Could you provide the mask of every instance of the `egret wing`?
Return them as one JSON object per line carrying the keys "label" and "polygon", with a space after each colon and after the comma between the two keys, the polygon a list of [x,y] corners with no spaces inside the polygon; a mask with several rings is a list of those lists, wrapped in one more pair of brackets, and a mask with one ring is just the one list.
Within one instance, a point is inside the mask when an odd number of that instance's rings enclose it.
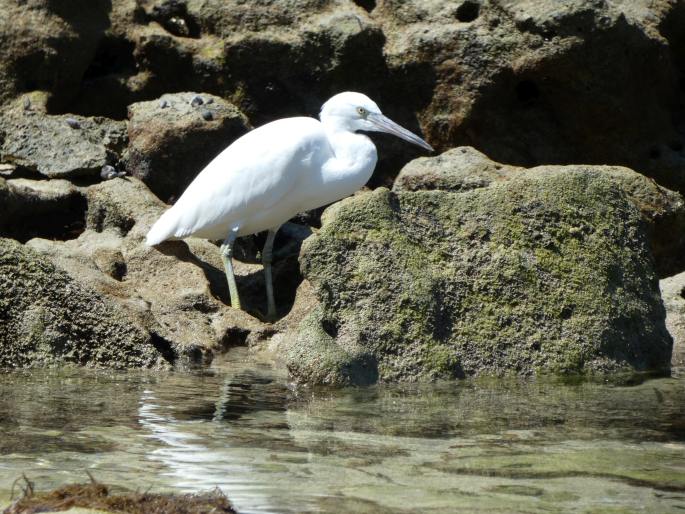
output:
{"label": "egret wing", "polygon": [[297,187],[302,181],[304,175],[318,172],[323,164],[333,153],[321,124],[313,118],[289,118],[267,124],[243,136],[216,157],[194,180],[172,208],[176,215],[176,225],[173,235],[180,238],[221,228],[234,224],[238,225],[249,223],[251,217],[264,215],[271,209],[298,211],[298,200]]}

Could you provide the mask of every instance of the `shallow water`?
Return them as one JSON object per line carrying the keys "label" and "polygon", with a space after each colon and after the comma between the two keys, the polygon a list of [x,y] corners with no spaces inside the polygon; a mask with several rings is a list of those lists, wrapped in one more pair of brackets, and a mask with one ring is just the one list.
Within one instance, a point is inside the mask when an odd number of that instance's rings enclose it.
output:
{"label": "shallow water", "polygon": [[269,366],[249,363],[244,350],[237,350],[205,372],[189,373],[106,372],[80,369],[15,371],[0,373],[0,507],[8,503],[13,482],[24,473],[40,490],[87,479],[87,470],[99,481],[131,490],[188,492],[221,487],[240,512],[394,513],[399,512],[685,512],[685,373],[632,386],[543,380],[499,381],[359,388],[339,391],[290,388],[283,376]]}

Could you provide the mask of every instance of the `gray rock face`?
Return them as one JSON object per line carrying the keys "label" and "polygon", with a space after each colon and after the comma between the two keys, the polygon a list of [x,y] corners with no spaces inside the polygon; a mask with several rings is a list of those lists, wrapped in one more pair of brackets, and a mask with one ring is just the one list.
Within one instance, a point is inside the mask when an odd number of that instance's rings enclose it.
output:
{"label": "gray rock face", "polygon": [[623,370],[663,370],[669,367],[672,343],[664,324],[664,309],[641,215],[612,180],[599,172],[569,170],[562,172],[545,171],[459,194],[440,191],[396,193],[381,189],[340,202],[325,213],[323,229],[304,244],[300,257],[304,277],[312,284],[319,304],[301,323],[297,337],[284,342],[289,368],[297,379],[308,382],[337,384],[458,377],[484,374],[587,373]]}
{"label": "gray rock face", "polygon": [[674,367],[685,367],[685,272],[665,279],[660,281],[660,287],[666,310],[666,325],[674,341],[671,365]]}
{"label": "gray rock face", "polygon": [[126,127],[124,123],[102,118],[87,118],[79,116],[61,115],[54,116],[32,111],[9,110],[1,119],[0,128],[0,160],[14,164],[19,167],[37,172],[51,178],[64,178],[82,176],[97,177],[103,165],[116,160],[126,144]]}
{"label": "gray rock face", "polygon": [[247,119],[235,106],[216,96],[192,93],[178,93],[164,96],[159,100],[137,103],[129,106],[129,144],[127,162],[127,172],[139,178],[160,198],[167,200],[171,197],[178,197],[197,174],[217,155],[232,142],[250,128]]}
{"label": "gray rock face", "polygon": [[457,192],[483,187],[528,175],[551,173],[566,173],[569,169],[602,173],[615,181],[625,192],[634,205],[640,210],[648,224],[648,233],[658,272],[662,277],[672,275],[685,267],[685,201],[680,193],[662,187],[643,175],[624,167],[616,166],[541,166],[528,169],[495,162],[471,147],[458,147],[435,157],[420,158],[411,162],[401,170],[393,186],[393,191],[439,190]]}
{"label": "gray rock face", "polygon": [[131,321],[121,308],[101,295],[70,278],[68,274],[51,263],[44,257],[12,240],[0,239],[0,351],[0,367],[73,363],[83,365],[111,367],[169,367],[147,333]]}

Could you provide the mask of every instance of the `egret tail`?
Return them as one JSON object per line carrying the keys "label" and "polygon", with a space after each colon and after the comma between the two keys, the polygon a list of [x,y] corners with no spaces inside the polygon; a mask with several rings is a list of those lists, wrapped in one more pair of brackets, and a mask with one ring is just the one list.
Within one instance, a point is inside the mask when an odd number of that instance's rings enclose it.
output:
{"label": "egret tail", "polygon": [[146,245],[151,246],[157,245],[175,235],[175,233],[177,226],[177,217],[173,209],[169,209],[158,219],[150,229],[146,236]]}

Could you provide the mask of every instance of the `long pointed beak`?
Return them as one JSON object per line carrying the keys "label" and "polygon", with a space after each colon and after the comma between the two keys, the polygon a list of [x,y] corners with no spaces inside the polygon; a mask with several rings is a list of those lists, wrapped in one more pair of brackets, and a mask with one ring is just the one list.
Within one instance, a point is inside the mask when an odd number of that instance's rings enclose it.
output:
{"label": "long pointed beak", "polygon": [[394,135],[409,142],[419,146],[429,151],[434,151],[432,147],[422,139],[413,133],[388,118],[382,114],[373,113],[369,113],[367,119],[368,121],[372,123],[377,131],[384,132]]}

